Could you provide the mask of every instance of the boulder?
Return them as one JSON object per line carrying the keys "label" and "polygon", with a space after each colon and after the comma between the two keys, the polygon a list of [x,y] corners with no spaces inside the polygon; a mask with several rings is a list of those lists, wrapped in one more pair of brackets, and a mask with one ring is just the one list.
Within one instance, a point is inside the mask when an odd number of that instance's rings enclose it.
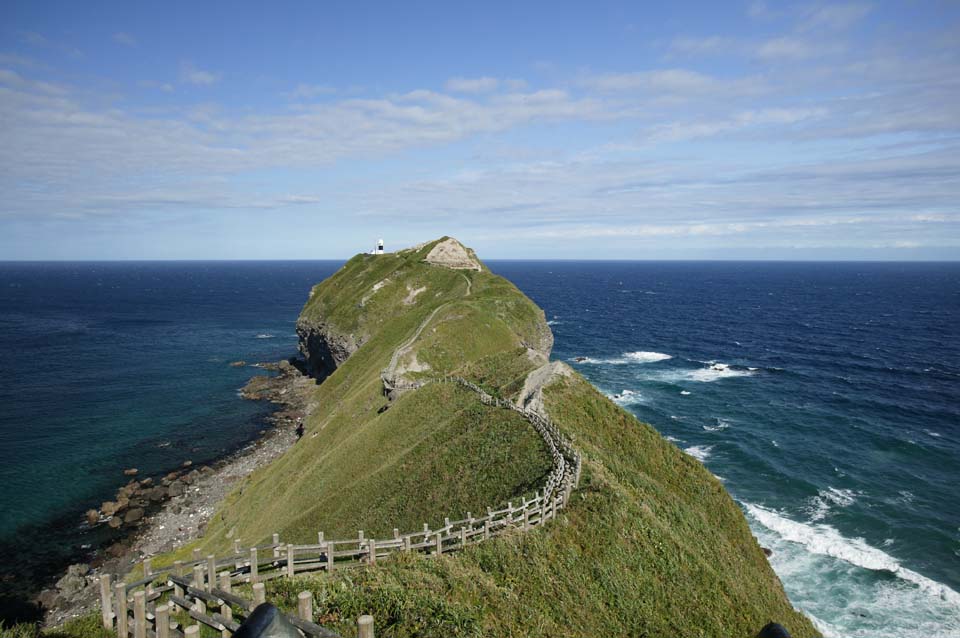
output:
{"label": "boulder", "polygon": [[56,605],[58,597],[58,592],[54,589],[49,589],[41,592],[37,599],[37,601],[42,609],[50,609]]}
{"label": "boulder", "polygon": [[109,519],[108,523],[109,527],[115,529],[121,527],[122,521],[119,516],[114,516]]}
{"label": "boulder", "polygon": [[182,463],[182,467],[186,468],[192,466],[192,460],[187,460]]}
{"label": "boulder", "polygon": [[93,525],[97,524],[99,521],[99,512],[94,509],[87,510],[85,515],[87,520],[88,524]]}
{"label": "boulder", "polygon": [[141,488],[147,488],[152,486],[153,484],[153,478],[148,477],[144,479],[139,482]]}
{"label": "boulder", "polygon": [[130,476],[134,476],[138,473],[138,469],[136,468],[129,468],[124,470],[124,475]]}
{"label": "boulder", "polygon": [[86,575],[89,571],[89,565],[85,564],[76,564],[69,566],[67,572],[56,584],[57,589],[63,597],[70,598],[82,591],[87,585]]}
{"label": "boulder", "polygon": [[163,500],[167,495],[167,489],[163,487],[158,486],[148,491],[146,495],[149,501],[154,502],[158,502]]}
{"label": "boulder", "polygon": [[100,507],[100,511],[106,516],[113,516],[117,512],[119,508],[118,503],[111,501],[107,501],[102,503]]}
{"label": "boulder", "polygon": [[143,518],[144,510],[140,508],[133,508],[128,511],[123,518],[123,523],[128,524],[134,523]]}
{"label": "boulder", "polygon": [[184,492],[184,483],[179,480],[175,480],[168,486],[167,491],[168,496],[173,497],[182,495]]}
{"label": "boulder", "polygon": [[229,363],[230,367],[242,367],[246,365],[246,362],[243,360],[240,360]]}

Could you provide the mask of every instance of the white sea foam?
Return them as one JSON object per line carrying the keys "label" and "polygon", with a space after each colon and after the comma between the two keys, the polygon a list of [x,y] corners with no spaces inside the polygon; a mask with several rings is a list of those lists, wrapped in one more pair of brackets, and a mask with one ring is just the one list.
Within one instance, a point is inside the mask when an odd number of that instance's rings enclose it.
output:
{"label": "white sea foam", "polygon": [[701,445],[697,446],[691,446],[684,449],[683,451],[703,463],[711,454],[713,446],[707,445]]}
{"label": "white sea foam", "polygon": [[862,493],[847,489],[841,489],[829,487],[825,490],[819,490],[818,495],[810,498],[805,509],[812,521],[819,521],[826,517],[833,507],[847,507],[853,504]]}
{"label": "white sea foam", "polygon": [[638,351],[632,352],[624,353],[623,357],[631,362],[642,363],[650,363],[672,359],[672,356],[667,354],[648,351]]}
{"label": "white sea foam", "polygon": [[575,357],[571,360],[576,363],[600,365],[606,364],[613,365],[639,364],[650,363],[672,359],[671,355],[661,353],[644,351],[622,353],[621,357],[611,358]]}
{"label": "white sea foam", "polygon": [[683,390],[679,393],[683,396],[687,396],[691,395],[691,392],[684,390]]}
{"label": "white sea foam", "polygon": [[645,402],[645,397],[640,393],[628,389],[624,389],[619,393],[606,396],[621,406],[633,405]]}
{"label": "white sea foam", "polygon": [[721,418],[716,418],[716,424],[712,425],[703,425],[702,429],[709,432],[716,432],[724,430],[730,427],[729,422]]}
{"label": "white sea foam", "polygon": [[664,437],[666,440],[671,442],[676,443],[682,442],[682,440],[672,436],[668,435]]}
{"label": "white sea foam", "polygon": [[558,321],[560,320],[552,319],[554,320],[549,320],[547,321],[547,325],[551,326],[562,322]]}
{"label": "white sea foam", "polygon": [[926,434],[927,434],[932,437],[939,438],[943,436],[939,433],[931,430],[924,430]]}
{"label": "white sea foam", "polygon": [[689,380],[701,382],[711,382],[726,378],[744,377],[753,375],[754,371],[748,369],[732,368],[727,364],[715,362],[709,364],[708,367],[690,371],[685,374]]}
{"label": "white sea foam", "polygon": [[259,333],[261,334],[257,334],[255,338],[260,339],[267,339],[274,338],[274,335],[266,333]]}
{"label": "white sea foam", "polygon": [[776,534],[784,540],[801,545],[810,553],[828,556],[867,570],[888,572],[900,579],[912,584],[925,594],[949,605],[960,611],[960,594],[949,587],[902,566],[894,557],[870,545],[862,538],[846,538],[830,525],[820,523],[812,524],[796,522],[770,509],[748,503],[743,503],[749,514],[759,523]]}

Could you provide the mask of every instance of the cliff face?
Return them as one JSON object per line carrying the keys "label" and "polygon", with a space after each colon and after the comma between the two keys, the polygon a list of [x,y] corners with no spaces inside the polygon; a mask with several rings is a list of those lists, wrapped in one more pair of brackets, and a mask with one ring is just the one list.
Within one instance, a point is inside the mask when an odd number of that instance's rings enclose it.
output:
{"label": "cliff face", "polygon": [[299,339],[299,350],[307,365],[307,369],[310,375],[320,380],[324,379],[335,371],[361,344],[354,335],[341,333],[334,327],[324,322],[301,317],[297,323],[296,329]]}

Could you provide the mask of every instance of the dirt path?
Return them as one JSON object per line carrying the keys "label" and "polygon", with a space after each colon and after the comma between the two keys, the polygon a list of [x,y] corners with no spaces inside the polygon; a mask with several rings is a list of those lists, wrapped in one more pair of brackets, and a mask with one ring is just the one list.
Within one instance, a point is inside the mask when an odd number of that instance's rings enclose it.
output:
{"label": "dirt path", "polygon": [[[400,358],[408,352],[415,341],[419,338],[423,331],[436,315],[441,310],[454,301],[449,301],[439,306],[430,313],[418,327],[412,336],[405,341],[395,350],[387,367],[381,375],[385,382],[389,382],[392,386],[395,379],[395,372]],[[465,297],[470,296],[472,291],[472,280],[464,274],[461,273],[467,285]]]}

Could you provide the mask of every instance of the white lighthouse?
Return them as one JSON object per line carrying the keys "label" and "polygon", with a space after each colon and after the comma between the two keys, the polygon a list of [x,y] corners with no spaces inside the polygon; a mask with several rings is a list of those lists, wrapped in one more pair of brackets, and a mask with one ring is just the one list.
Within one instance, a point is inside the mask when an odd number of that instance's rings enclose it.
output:
{"label": "white lighthouse", "polygon": [[380,255],[384,254],[384,241],[383,239],[379,239],[375,250],[375,254]]}

